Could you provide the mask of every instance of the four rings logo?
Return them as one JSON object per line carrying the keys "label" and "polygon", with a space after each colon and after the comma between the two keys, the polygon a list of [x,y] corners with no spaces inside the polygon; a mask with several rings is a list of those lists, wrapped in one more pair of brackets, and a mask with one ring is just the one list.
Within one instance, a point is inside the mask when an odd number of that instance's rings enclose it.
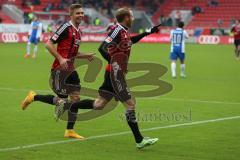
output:
{"label": "four rings logo", "polygon": [[19,38],[18,34],[14,33],[3,33],[1,37],[3,42],[6,43],[10,43],[19,42]]}
{"label": "four rings logo", "polygon": [[218,36],[200,36],[198,40],[199,43],[202,44],[219,44],[220,42],[220,37]]}

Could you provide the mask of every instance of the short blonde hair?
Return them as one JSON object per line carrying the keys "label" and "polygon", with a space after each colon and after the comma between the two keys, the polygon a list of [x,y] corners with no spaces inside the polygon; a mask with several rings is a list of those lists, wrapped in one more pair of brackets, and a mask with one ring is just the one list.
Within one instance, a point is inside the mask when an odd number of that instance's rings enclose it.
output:
{"label": "short blonde hair", "polygon": [[131,9],[126,7],[122,8],[121,8],[116,11],[116,15],[115,16],[117,20],[119,23],[123,22],[123,21],[126,16],[130,16],[130,13]]}
{"label": "short blonde hair", "polygon": [[69,12],[70,16],[73,15],[75,9],[82,8],[82,5],[80,4],[71,4],[71,6],[69,8]]}

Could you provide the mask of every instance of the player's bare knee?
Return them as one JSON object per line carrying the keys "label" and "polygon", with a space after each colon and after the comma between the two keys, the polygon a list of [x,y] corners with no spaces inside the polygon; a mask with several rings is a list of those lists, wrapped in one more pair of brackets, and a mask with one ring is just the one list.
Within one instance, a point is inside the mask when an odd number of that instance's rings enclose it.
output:
{"label": "player's bare knee", "polygon": [[80,101],[80,96],[78,95],[73,95],[75,96],[70,96],[70,98],[72,102],[76,102]]}
{"label": "player's bare knee", "polygon": [[126,105],[127,104],[131,106],[135,106],[135,100],[134,99],[130,99],[126,101]]}
{"label": "player's bare knee", "polygon": [[97,110],[102,110],[104,107],[103,102],[97,99],[94,101],[94,109]]}
{"label": "player's bare knee", "polygon": [[132,99],[128,100],[126,102],[126,109],[129,110],[135,110],[135,101]]}
{"label": "player's bare knee", "polygon": [[73,97],[75,98],[70,98],[70,99],[72,103],[76,103],[76,102],[80,101],[80,98]]}
{"label": "player's bare knee", "polygon": [[100,97],[101,98],[97,98],[94,102],[94,109],[97,110],[102,110],[105,106],[107,103],[108,102],[104,99]]}
{"label": "player's bare knee", "polygon": [[70,98],[72,102],[76,102],[80,101],[80,92],[76,91],[70,94]]}
{"label": "player's bare knee", "polygon": [[129,107],[128,105],[126,109],[129,110],[135,110],[135,106],[133,106],[129,105]]}

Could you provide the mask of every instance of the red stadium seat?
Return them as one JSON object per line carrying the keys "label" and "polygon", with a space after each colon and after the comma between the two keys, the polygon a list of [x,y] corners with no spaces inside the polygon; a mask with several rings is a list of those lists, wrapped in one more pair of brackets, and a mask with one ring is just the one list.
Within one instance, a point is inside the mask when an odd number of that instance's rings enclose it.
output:
{"label": "red stadium seat", "polygon": [[0,17],[2,21],[2,23],[5,23],[10,24],[17,23],[8,16],[1,11],[0,12]]}
{"label": "red stadium seat", "polygon": [[236,18],[240,19],[240,14],[239,10],[240,6],[239,0],[218,0],[219,4],[217,7],[211,7],[207,5],[207,1],[205,0],[187,0],[183,1],[179,0],[172,0],[170,1],[165,1],[160,7],[158,11],[154,14],[152,20],[156,23],[158,22],[158,18],[159,18],[161,14],[167,16],[173,11],[171,10],[176,10],[181,9],[190,10],[195,6],[199,6],[203,9],[204,13],[197,14],[193,17],[191,22],[187,25],[189,26],[198,27],[200,26],[205,27],[212,27],[217,26],[217,20],[219,19],[223,20],[223,26],[221,27],[225,27],[228,28],[230,23],[231,18]]}

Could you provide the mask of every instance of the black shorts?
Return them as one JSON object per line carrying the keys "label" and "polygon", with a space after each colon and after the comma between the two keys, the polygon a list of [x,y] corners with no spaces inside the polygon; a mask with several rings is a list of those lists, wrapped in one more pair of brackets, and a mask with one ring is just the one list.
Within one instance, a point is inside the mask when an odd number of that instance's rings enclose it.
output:
{"label": "black shorts", "polygon": [[75,91],[79,91],[79,93],[81,88],[80,84],[80,80],[77,72],[75,71],[71,72],[69,71],[55,70],[51,70],[50,84],[53,91],[61,98],[67,98],[69,94]]}
{"label": "black shorts", "polygon": [[236,48],[240,45],[240,39],[236,40],[234,40],[234,44]]}
{"label": "black shorts", "polygon": [[124,102],[132,98],[130,92],[127,87],[127,84],[123,75],[119,74],[118,73],[117,80],[114,80],[114,73],[112,72],[106,71],[104,77],[104,81],[102,85],[101,86],[98,91],[100,96],[109,101],[114,97],[117,101],[119,100],[122,102]]}

